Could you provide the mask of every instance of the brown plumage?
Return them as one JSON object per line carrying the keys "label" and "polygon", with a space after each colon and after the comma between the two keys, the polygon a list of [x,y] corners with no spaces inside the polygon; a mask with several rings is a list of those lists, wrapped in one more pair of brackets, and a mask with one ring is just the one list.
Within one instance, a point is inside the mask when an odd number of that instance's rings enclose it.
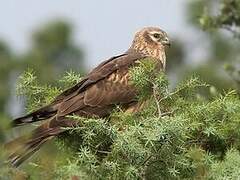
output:
{"label": "brown plumage", "polygon": [[68,89],[55,98],[53,102],[25,116],[13,120],[13,126],[18,126],[38,121],[46,120],[45,122],[33,131],[30,137],[21,137],[10,142],[5,146],[11,149],[11,145],[15,142],[21,142],[19,147],[10,155],[10,161],[13,166],[18,166],[40,148],[41,145],[53,137],[64,131],[61,127],[69,127],[76,126],[77,122],[66,118],[66,115],[75,114],[84,117],[104,117],[108,116],[115,106],[117,104],[132,112],[136,111],[136,107],[140,107],[136,100],[137,93],[136,89],[129,82],[129,68],[132,67],[137,66],[139,60],[150,59],[157,62],[160,68],[164,69],[166,60],[165,53],[165,46],[170,44],[166,33],[157,27],[147,27],[136,33],[132,44],[129,49],[125,53],[118,56],[115,56],[103,62],[94,69],[87,75],[76,85]]}

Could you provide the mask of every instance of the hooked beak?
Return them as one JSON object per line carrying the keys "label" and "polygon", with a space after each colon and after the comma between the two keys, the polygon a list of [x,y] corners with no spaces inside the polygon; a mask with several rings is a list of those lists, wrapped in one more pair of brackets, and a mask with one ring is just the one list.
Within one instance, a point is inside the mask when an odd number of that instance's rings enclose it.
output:
{"label": "hooked beak", "polygon": [[165,38],[162,42],[163,45],[166,46],[170,47],[171,44],[169,39],[170,38],[166,37]]}

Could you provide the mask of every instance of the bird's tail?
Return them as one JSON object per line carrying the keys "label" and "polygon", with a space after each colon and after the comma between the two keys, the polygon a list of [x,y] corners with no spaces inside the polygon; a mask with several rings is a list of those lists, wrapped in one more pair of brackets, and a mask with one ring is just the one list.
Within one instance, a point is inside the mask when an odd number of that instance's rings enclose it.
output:
{"label": "bird's tail", "polygon": [[60,126],[55,126],[51,127],[50,125],[51,121],[48,121],[40,126],[33,130],[31,134],[29,135],[22,136],[11,141],[6,144],[5,143],[5,147],[9,153],[9,161],[12,166],[17,167],[23,162],[36,152],[44,143],[55,136],[64,131]]}

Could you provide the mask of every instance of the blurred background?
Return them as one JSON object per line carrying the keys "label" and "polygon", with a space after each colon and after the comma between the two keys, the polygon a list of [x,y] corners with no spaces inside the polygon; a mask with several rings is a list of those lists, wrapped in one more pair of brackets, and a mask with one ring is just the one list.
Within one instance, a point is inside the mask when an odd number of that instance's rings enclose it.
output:
{"label": "blurred background", "polygon": [[[0,0],[0,36],[0,131],[2,131],[5,123],[25,112],[24,99],[16,96],[16,83],[20,74],[29,68],[35,71],[40,83],[45,84],[54,84],[67,71],[71,70],[83,74],[87,72],[102,61],[112,56],[126,51],[131,43],[134,33],[141,28],[147,26],[159,26],[167,32],[172,42],[172,46],[167,53],[167,72],[169,76],[170,86],[173,87],[179,82],[185,78],[194,74],[211,85],[210,92],[204,92],[205,94],[222,92],[228,89],[236,88],[239,81],[231,68],[239,66],[240,50],[240,44],[238,39],[228,30],[211,31],[211,27],[207,32],[203,30],[204,26],[208,25],[208,19],[204,19],[206,11],[211,15],[218,15],[221,3],[215,0],[210,1],[202,0],[191,1],[183,0],[151,0],[145,1],[133,0],[129,1],[125,0],[117,1],[107,0],[95,1],[91,0],[85,1],[81,0],[77,1],[53,1],[43,0],[39,1],[25,0],[21,1],[13,0],[4,1]],[[0,133],[0,141],[4,141],[4,136]]]}

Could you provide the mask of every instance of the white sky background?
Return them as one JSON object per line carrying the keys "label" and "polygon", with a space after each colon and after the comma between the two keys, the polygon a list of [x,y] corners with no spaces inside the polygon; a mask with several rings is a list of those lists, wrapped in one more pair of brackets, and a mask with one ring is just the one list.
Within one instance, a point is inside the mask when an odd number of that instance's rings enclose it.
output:
{"label": "white sky background", "polygon": [[[190,41],[199,40],[199,36],[196,37],[193,30],[186,24],[184,11],[186,0],[123,0],[119,1],[111,0],[38,0],[0,0],[0,39],[4,40],[16,51],[21,53],[30,46],[31,33],[36,29],[48,21],[61,18],[70,21],[74,26],[74,42],[84,48],[86,57],[86,64],[89,69],[96,65],[101,61],[114,55],[124,52],[129,46],[132,40],[134,32],[145,26],[158,26],[167,31],[170,37],[173,36]],[[199,50],[196,47],[196,52]],[[192,39],[187,36],[193,37]]]}

